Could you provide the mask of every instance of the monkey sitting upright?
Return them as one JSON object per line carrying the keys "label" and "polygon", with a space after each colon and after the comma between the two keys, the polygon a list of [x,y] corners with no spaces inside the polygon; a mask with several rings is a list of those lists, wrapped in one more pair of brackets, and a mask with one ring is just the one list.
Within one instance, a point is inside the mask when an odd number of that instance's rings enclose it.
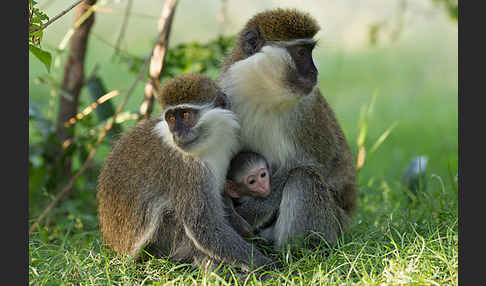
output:
{"label": "monkey sitting upright", "polygon": [[104,242],[115,251],[134,257],[138,256],[143,248],[148,249],[156,257],[164,256],[174,261],[181,261],[203,265],[207,267],[214,263],[222,262],[239,265],[245,270],[270,264],[272,260],[264,255],[241,237],[230,225],[225,217],[222,194],[229,162],[238,149],[237,133],[239,126],[235,114],[228,110],[229,104],[225,95],[218,88],[213,80],[201,75],[186,75],[176,77],[166,82],[161,89],[162,104],[165,108],[162,115],[143,122],[118,140],[106,160],[99,176],[97,197],[100,229]]}
{"label": "monkey sitting upright", "polygon": [[248,222],[238,214],[234,208],[234,204],[233,200],[239,201],[243,200],[248,196],[252,197],[265,198],[270,194],[270,179],[271,173],[269,165],[263,156],[254,152],[246,151],[242,151],[232,158],[227,176],[224,199],[226,207],[228,208],[228,215],[230,222],[237,232],[245,238],[249,238],[254,236],[252,228]]}
{"label": "monkey sitting upright", "polygon": [[318,22],[309,14],[295,9],[273,9],[259,13],[250,18],[237,36],[233,50],[227,56],[222,65],[222,72],[218,80],[219,85],[232,102],[232,109],[237,115],[240,122],[240,141],[244,150],[251,150],[264,156],[272,168],[272,189],[267,199],[249,197],[240,205],[236,207],[237,212],[257,229],[263,227],[260,235],[274,242],[276,249],[290,243],[299,242],[301,238],[306,238],[303,242],[311,248],[323,240],[332,245],[349,226],[352,213],[356,207],[357,183],[353,155],[333,111],[318,88],[318,73],[312,54],[316,44],[314,37],[320,29]]}

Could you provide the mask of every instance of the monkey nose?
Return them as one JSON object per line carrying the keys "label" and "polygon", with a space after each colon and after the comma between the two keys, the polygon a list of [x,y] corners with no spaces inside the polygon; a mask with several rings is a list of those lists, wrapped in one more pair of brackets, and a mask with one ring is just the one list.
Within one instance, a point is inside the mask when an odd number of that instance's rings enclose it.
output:
{"label": "monkey nose", "polygon": [[259,180],[257,184],[257,185],[260,190],[262,195],[262,197],[267,197],[269,195],[270,191],[268,182],[265,180]]}

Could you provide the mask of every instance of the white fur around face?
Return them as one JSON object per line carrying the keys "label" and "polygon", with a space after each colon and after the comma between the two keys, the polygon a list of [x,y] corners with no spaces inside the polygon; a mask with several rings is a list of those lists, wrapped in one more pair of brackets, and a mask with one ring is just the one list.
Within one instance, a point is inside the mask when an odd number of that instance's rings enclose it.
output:
{"label": "white fur around face", "polygon": [[239,149],[239,141],[238,134],[240,126],[237,119],[236,114],[228,110],[217,108],[213,108],[203,113],[194,128],[201,126],[205,126],[205,130],[210,133],[202,137],[200,142],[187,151],[181,149],[174,143],[173,138],[165,119],[156,124],[153,131],[168,145],[185,155],[197,158],[202,161],[210,169],[216,180],[215,181],[217,185],[215,189],[221,191],[225,179],[228,166],[232,157]]}
{"label": "white fur around face", "polygon": [[215,177],[217,182],[224,183],[228,166],[231,159],[239,149],[239,133],[240,125],[237,119],[236,114],[228,110],[218,108],[214,108],[203,114],[195,128],[200,125],[205,125],[209,131],[207,138],[202,142],[191,149],[190,154],[202,160],[209,168]]}
{"label": "white fur around face", "polygon": [[175,144],[173,140],[173,138],[168,126],[167,122],[163,119],[165,117],[161,116],[161,121],[156,124],[153,130],[155,134],[162,138],[165,143],[170,146],[174,148],[178,148]]}
{"label": "white fur around face", "polygon": [[[247,96],[246,100],[250,100],[261,103],[270,103],[280,105],[284,99],[295,102],[295,98],[290,90],[284,87],[282,83],[284,81],[288,68],[294,68],[294,63],[290,55],[285,48],[274,46],[264,46],[261,51],[243,60],[234,63],[222,76],[222,80],[219,81],[220,86],[225,93],[230,92],[240,95]],[[260,93],[265,90],[265,94]]]}
{"label": "white fur around face", "polygon": [[219,84],[222,89],[233,101],[233,111],[239,116],[241,127],[241,139],[243,146],[261,154],[272,164],[283,164],[295,151],[291,132],[289,131],[290,117],[292,110],[300,98],[284,85],[285,76],[289,68],[294,68],[293,60],[286,49],[276,46],[264,46],[261,51],[246,59],[236,62],[222,75]]}

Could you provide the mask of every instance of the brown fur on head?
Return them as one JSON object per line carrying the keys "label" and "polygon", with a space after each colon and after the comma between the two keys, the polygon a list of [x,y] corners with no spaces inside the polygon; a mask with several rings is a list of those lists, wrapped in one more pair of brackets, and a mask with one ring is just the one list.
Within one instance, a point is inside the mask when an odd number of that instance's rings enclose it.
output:
{"label": "brown fur on head", "polygon": [[179,75],[167,81],[162,85],[160,95],[160,102],[163,108],[184,103],[189,103],[198,104],[211,101],[215,98],[218,88],[216,84],[213,80],[206,76],[198,74],[187,74],[185,75]]}
{"label": "brown fur on head", "polygon": [[244,33],[250,29],[257,28],[260,34],[263,38],[265,42],[270,41],[287,41],[306,38],[312,38],[320,29],[320,27],[315,19],[310,14],[294,9],[288,9],[279,8],[257,13],[247,23],[236,39],[235,45],[231,53],[227,56],[222,65],[224,71],[232,64],[245,58],[241,45]]}

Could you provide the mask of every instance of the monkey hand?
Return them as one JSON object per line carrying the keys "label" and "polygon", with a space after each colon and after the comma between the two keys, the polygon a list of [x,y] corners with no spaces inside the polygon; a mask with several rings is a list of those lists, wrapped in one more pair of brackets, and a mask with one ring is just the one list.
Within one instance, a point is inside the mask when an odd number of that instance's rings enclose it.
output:
{"label": "monkey hand", "polygon": [[240,222],[235,225],[235,229],[243,238],[248,239],[249,239],[255,236],[254,235],[251,225],[245,220],[235,212],[234,215],[238,216],[239,217],[235,219],[239,221]]}
{"label": "monkey hand", "polygon": [[235,211],[231,198],[226,194],[227,193],[223,194],[223,201],[228,212],[228,219],[231,225],[239,235],[241,235],[243,238],[248,239],[254,236],[253,230],[250,224],[242,217]]}

